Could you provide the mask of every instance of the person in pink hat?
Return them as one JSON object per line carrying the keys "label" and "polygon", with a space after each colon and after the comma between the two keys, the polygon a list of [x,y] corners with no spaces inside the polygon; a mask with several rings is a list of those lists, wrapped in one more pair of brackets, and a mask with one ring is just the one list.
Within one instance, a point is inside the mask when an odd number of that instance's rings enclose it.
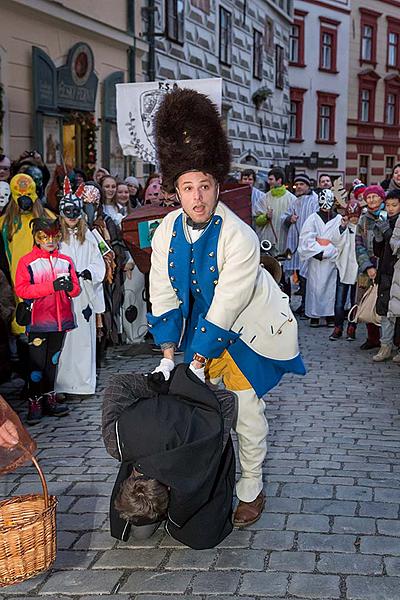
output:
{"label": "person in pink hat", "polygon": [[[385,190],[379,185],[370,185],[364,190],[363,197],[367,205],[367,209],[361,216],[358,223],[356,231],[356,257],[359,268],[358,287],[358,301],[362,296],[368,287],[375,281],[377,274],[377,264],[378,260],[375,254],[374,247],[374,232],[376,223],[385,216]],[[373,324],[367,324],[367,339],[361,346],[361,350],[366,350],[380,347],[380,332],[379,327]]]}

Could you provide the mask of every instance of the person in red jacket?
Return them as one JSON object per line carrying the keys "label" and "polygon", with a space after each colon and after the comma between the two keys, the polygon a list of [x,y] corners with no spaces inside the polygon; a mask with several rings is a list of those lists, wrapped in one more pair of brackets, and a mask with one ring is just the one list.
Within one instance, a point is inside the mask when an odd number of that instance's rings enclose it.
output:
{"label": "person in red jacket", "polygon": [[32,425],[38,423],[44,414],[63,416],[68,414],[68,407],[64,404],[57,403],[54,385],[58,361],[66,331],[75,327],[71,298],[80,294],[80,287],[72,259],[58,252],[58,245],[61,240],[61,233],[59,221],[46,218],[35,218],[31,223],[34,245],[32,251],[21,258],[17,267],[15,283],[16,294],[31,306],[31,324],[27,327],[29,348],[29,402],[27,422]]}

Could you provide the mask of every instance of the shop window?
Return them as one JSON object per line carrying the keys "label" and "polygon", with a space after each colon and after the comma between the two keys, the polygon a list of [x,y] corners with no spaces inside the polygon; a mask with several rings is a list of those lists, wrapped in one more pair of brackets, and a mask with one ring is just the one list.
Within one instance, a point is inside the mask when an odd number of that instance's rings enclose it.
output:
{"label": "shop window", "polygon": [[327,143],[331,144],[335,143],[335,124],[336,102],[338,95],[324,92],[317,92],[317,136],[316,143]]}
{"label": "shop window", "polygon": [[184,43],[184,0],[166,0],[165,6],[166,14],[166,34],[169,39],[182,44]]}
{"label": "shop window", "polygon": [[359,10],[361,15],[360,24],[360,63],[369,63],[376,64],[377,41],[378,27],[378,19],[382,14],[366,8],[360,8]]}
{"label": "shop window", "polygon": [[219,59],[222,64],[229,66],[231,65],[232,45],[232,14],[224,8],[220,6],[219,18]]}
{"label": "shop window", "polygon": [[262,33],[253,28],[253,77],[261,81],[263,77],[263,38]]}
{"label": "shop window", "polygon": [[303,110],[304,101],[303,98],[306,90],[301,88],[290,88],[290,102],[289,125],[289,137],[291,142],[303,142],[302,132]]}
{"label": "shop window", "polygon": [[275,87],[278,89],[284,89],[284,48],[277,44],[275,48]]}
{"label": "shop window", "polygon": [[292,66],[301,67],[305,67],[304,60],[304,41],[305,23],[304,18],[297,17],[295,16],[294,24],[291,26],[289,42],[289,64]]}
{"label": "shop window", "polygon": [[359,158],[359,176],[361,180],[364,184],[368,184],[369,182],[369,167],[370,159],[369,155],[360,155]]}

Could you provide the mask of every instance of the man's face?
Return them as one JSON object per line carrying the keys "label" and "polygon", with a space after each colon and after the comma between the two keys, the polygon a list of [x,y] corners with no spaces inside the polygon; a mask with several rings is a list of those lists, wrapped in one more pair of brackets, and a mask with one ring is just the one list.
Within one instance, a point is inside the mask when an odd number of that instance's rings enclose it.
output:
{"label": "man's face", "polygon": [[196,223],[205,223],[211,216],[215,207],[217,199],[217,186],[213,177],[208,174],[200,172],[189,172],[178,177],[177,186],[182,207],[185,213]]}
{"label": "man's face", "polygon": [[269,175],[268,177],[268,181],[269,185],[271,188],[278,187],[282,185],[282,180],[280,179],[277,180],[274,175]]}
{"label": "man's face", "polygon": [[309,185],[302,181],[297,181],[295,184],[295,195],[298,197],[308,193],[309,189]]}
{"label": "man's face", "polygon": [[396,198],[391,198],[387,199],[385,204],[387,213],[389,217],[392,217],[399,214],[400,212],[400,200]]}
{"label": "man's face", "polygon": [[241,178],[241,183],[245,183],[250,185],[252,188],[254,184],[254,179],[253,175],[242,175]]}
{"label": "man's face", "polygon": [[10,172],[11,162],[9,158],[8,157],[4,157],[2,161],[0,161],[0,181],[6,181],[8,180],[10,176]]}
{"label": "man's face", "polygon": [[321,176],[319,180],[319,185],[321,189],[330,189],[332,186],[332,182],[330,177],[326,175],[322,176]]}
{"label": "man's face", "polygon": [[370,193],[365,199],[369,210],[374,211],[378,209],[382,203],[382,200],[380,196],[374,193]]}

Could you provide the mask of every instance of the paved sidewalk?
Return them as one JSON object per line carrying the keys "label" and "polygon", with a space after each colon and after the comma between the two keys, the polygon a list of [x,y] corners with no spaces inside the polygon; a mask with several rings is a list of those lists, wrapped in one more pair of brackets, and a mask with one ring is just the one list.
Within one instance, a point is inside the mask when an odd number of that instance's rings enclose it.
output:
{"label": "paved sidewalk", "polygon": [[[77,600],[144,598],[153,600],[185,598],[185,600],[266,598],[270,600],[296,599],[365,600],[400,600],[400,397],[399,392],[400,368],[392,363],[372,364],[372,352],[361,352],[358,347],[364,338],[364,331],[353,344],[345,340],[330,342],[328,328],[311,329],[301,321],[301,346],[309,372],[305,378],[287,376],[268,398],[267,411],[270,427],[269,450],[265,466],[266,511],[258,522],[246,530],[235,530],[217,549],[195,552],[182,546],[160,530],[149,541],[120,543],[110,537],[108,525],[108,501],[117,470],[117,462],[107,455],[102,444],[100,429],[101,393],[109,375],[114,372],[148,371],[159,361],[157,356],[129,356],[129,347],[116,349],[100,374],[98,395],[92,399],[71,401],[71,415],[59,420],[48,418],[32,430],[38,442],[38,457],[46,475],[50,492],[58,495],[58,556],[52,571],[22,584],[0,589],[0,599],[45,597],[51,600],[66,598]],[[34,468],[26,467],[1,479],[0,495],[29,493],[40,487]],[[0,392],[12,399],[15,382],[10,386],[2,386]]]}

